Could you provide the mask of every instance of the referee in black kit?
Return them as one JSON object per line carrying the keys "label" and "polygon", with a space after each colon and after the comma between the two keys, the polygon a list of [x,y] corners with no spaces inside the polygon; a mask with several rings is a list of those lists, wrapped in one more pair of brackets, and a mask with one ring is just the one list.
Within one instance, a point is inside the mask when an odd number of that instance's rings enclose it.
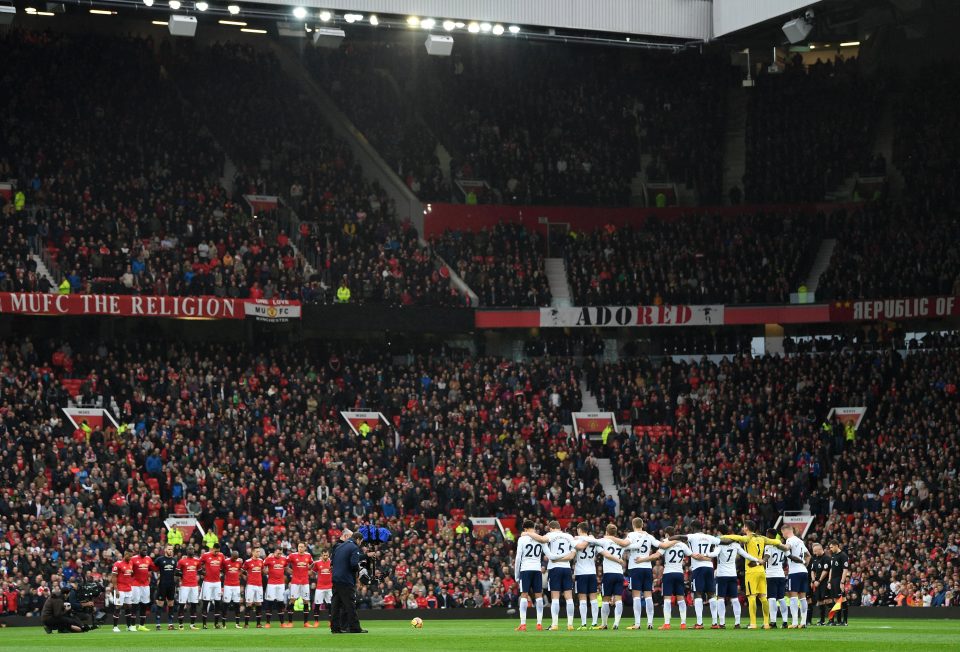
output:
{"label": "referee in black kit", "polygon": [[331,565],[333,592],[331,608],[331,634],[348,633],[368,633],[361,627],[358,617],[355,598],[356,580],[363,554],[360,547],[364,537],[359,533],[355,533],[348,529],[344,529],[339,542],[333,549]]}

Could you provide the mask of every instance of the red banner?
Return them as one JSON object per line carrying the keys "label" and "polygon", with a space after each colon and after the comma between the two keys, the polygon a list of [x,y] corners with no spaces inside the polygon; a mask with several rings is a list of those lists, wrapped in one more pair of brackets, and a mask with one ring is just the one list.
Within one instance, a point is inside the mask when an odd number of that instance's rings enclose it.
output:
{"label": "red banner", "polygon": [[936,297],[921,297],[894,299],[850,301],[833,303],[830,308],[830,321],[871,321],[936,318],[954,316],[960,314],[960,301],[951,296],[940,296]]}
{"label": "red banner", "polygon": [[[186,297],[110,295],[68,295],[33,293],[16,293],[0,292],[0,313],[8,314],[64,316],[100,315],[124,317],[165,317],[183,319],[244,319],[248,314],[252,317],[261,319],[265,316],[276,320],[300,317],[300,301],[231,299],[208,296]],[[247,303],[256,306],[255,310],[248,310]]]}
{"label": "red banner", "polygon": [[251,212],[255,215],[261,212],[275,210],[279,205],[279,200],[277,196],[257,195],[245,194],[243,197],[251,208]]}

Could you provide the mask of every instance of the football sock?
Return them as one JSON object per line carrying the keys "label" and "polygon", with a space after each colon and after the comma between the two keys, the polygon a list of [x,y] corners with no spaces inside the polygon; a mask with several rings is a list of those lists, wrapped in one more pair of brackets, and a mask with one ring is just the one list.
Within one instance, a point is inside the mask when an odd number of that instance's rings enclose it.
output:
{"label": "football sock", "polygon": [[756,596],[749,596],[747,599],[747,603],[751,626],[756,626],[757,622],[756,617],[756,604],[757,600]]}
{"label": "football sock", "polygon": [[622,600],[615,602],[614,615],[614,627],[618,627],[622,616],[623,610],[623,604]]}
{"label": "football sock", "polygon": [[732,598],[731,601],[731,608],[734,616],[735,624],[740,624],[741,618],[741,605],[738,598]]}
{"label": "football sock", "polygon": [[718,606],[718,601],[715,596],[708,599],[708,603],[711,619],[712,624],[716,624],[718,621],[718,616],[717,612]]}
{"label": "football sock", "polygon": [[601,608],[601,622],[602,626],[607,626],[609,615],[609,604],[606,602],[604,602]]}
{"label": "football sock", "polygon": [[581,620],[581,625],[586,626],[588,615],[587,611],[588,607],[587,604],[587,600],[579,600],[579,609]]}
{"label": "football sock", "polygon": [[780,610],[780,616],[784,624],[788,624],[788,615],[789,609],[788,602],[786,598],[782,598],[779,600]]}
{"label": "football sock", "polygon": [[696,618],[696,624],[702,625],[703,617],[703,602],[702,598],[694,598],[694,606]]}
{"label": "football sock", "polygon": [[791,620],[791,624],[796,627],[798,623],[799,613],[799,599],[795,596],[790,598],[789,603],[789,608]]}
{"label": "football sock", "polygon": [[678,605],[681,622],[681,624],[685,624],[686,620],[687,612],[687,605],[685,599],[681,596],[678,601]]}
{"label": "football sock", "polygon": [[654,602],[652,596],[645,598],[648,625],[652,625],[654,618]]}
{"label": "football sock", "polygon": [[767,601],[761,600],[761,607],[763,615],[764,625],[769,625],[770,619],[770,606]]}
{"label": "football sock", "polygon": [[573,626],[574,618],[574,602],[572,598],[566,600],[566,608],[567,620],[568,626]]}
{"label": "football sock", "polygon": [[519,603],[519,607],[520,625],[526,625],[526,620],[528,604],[528,598],[520,598]]}
{"label": "football sock", "polygon": [[560,603],[559,598],[551,599],[551,616],[552,626],[557,626],[560,612]]}
{"label": "football sock", "polygon": [[[777,602],[775,598],[767,598],[769,617],[769,621],[775,625],[777,620]],[[765,618],[765,624],[767,624],[767,618]]]}
{"label": "football sock", "polygon": [[721,625],[725,625],[725,608],[726,600],[718,600],[716,606],[718,622]]}
{"label": "football sock", "polygon": [[633,597],[633,611],[635,624],[639,627],[642,615],[642,598],[638,597]]}
{"label": "football sock", "polygon": [[542,624],[543,614],[544,608],[543,597],[535,598],[535,602],[537,617],[537,623],[538,625]]}
{"label": "football sock", "polygon": [[800,623],[801,625],[805,625],[807,623],[808,613],[808,603],[806,598],[801,598],[799,601]]}
{"label": "football sock", "polygon": [[672,607],[672,599],[668,597],[664,599],[663,607],[664,615],[664,622],[667,626],[670,624]]}

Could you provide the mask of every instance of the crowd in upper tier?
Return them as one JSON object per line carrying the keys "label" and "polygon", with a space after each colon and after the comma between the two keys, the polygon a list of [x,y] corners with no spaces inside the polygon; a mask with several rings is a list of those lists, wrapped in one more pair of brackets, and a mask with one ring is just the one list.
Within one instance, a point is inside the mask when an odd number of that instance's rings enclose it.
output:
{"label": "crowd in upper tier", "polygon": [[[644,514],[651,531],[700,517],[711,531],[732,529],[745,517],[770,526],[781,512],[808,504],[817,518],[807,539],[839,538],[851,556],[855,592],[894,602],[883,589],[895,581],[911,602],[946,586],[954,603],[960,586],[957,480],[960,406],[956,383],[960,362],[955,337],[936,337],[905,357],[895,352],[896,339],[845,354],[755,358],[741,354],[721,362],[663,362],[637,356],[605,364],[602,346],[584,339],[585,360],[544,356],[521,363],[454,350],[421,350],[399,357],[335,346],[243,346],[226,343],[45,341],[9,338],[0,345],[3,390],[0,422],[0,588],[15,595],[16,611],[33,612],[55,570],[69,576],[82,569],[102,577],[109,565],[108,550],[163,542],[162,517],[171,512],[196,514],[208,528],[222,518],[221,540],[246,552],[255,540],[263,545],[309,543],[315,551],[329,545],[334,530],[369,519],[394,530],[395,540],[385,548],[384,582],[364,593],[371,606],[435,597],[447,604],[505,605],[516,599],[510,571],[511,546],[498,535],[464,536],[453,529],[466,516],[583,518],[596,527]],[[63,419],[64,377],[81,380],[80,396],[117,406],[118,422],[134,424],[124,431],[74,428]],[[604,443],[568,433],[572,413],[581,407],[580,380],[626,429]],[[381,410],[390,423],[365,436],[352,433],[338,413],[341,409]],[[866,419],[852,435],[827,413],[837,405],[866,405]],[[619,495],[608,494],[600,483],[597,458],[610,458]]]}

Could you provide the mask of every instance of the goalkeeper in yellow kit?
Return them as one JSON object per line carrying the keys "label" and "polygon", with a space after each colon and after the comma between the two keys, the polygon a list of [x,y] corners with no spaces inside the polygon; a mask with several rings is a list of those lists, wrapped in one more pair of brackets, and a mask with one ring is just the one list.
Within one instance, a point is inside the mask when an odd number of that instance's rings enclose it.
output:
{"label": "goalkeeper in yellow kit", "polygon": [[[770,629],[770,614],[769,605],[766,598],[767,589],[765,568],[761,565],[747,560],[745,572],[745,591],[747,599],[750,622],[748,629],[757,629],[756,610],[756,600],[760,599],[763,615],[764,629]],[[742,527],[742,535],[729,534],[721,536],[721,544],[736,542],[741,544],[747,553],[758,559],[764,559],[763,555],[765,547],[770,544],[784,550],[790,549],[778,540],[755,534],[756,525],[752,520],[745,520]]]}

